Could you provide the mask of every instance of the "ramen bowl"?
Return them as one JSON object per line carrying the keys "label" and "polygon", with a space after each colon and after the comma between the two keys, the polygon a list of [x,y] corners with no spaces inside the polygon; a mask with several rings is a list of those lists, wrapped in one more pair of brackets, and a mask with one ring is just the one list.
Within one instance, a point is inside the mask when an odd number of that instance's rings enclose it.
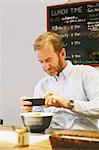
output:
{"label": "ramen bowl", "polygon": [[53,114],[54,113],[42,112],[28,112],[24,113],[20,113],[20,115],[22,119],[24,126],[30,129],[30,132],[33,132],[36,133],[34,132],[39,133],[44,132],[46,128],[47,129],[48,128],[51,122],[51,121]]}

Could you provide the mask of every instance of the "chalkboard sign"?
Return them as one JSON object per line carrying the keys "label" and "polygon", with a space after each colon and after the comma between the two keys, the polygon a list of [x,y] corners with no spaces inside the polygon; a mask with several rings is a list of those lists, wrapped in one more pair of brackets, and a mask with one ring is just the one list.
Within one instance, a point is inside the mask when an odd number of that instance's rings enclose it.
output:
{"label": "chalkboard sign", "polygon": [[73,63],[74,64],[87,64],[95,66],[99,66],[99,0],[92,0],[94,1],[90,1],[75,3],[69,3],[60,5],[50,6],[47,7],[47,31],[52,31],[57,33],[61,35],[62,38],[64,43],[64,47],[66,48],[67,52],[67,59],[71,60]]}

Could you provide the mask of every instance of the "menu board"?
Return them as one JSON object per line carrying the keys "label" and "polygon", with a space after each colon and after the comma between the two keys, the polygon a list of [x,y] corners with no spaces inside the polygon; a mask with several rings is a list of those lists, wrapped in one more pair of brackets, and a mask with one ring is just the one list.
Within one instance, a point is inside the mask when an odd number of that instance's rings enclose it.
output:
{"label": "menu board", "polygon": [[67,58],[65,59],[71,60],[73,64],[88,64],[94,66],[99,66],[99,0],[92,0],[94,1],[90,1],[75,3],[68,3],[60,5],[50,6],[47,7],[47,30],[55,32],[61,35],[62,38],[64,43],[64,47],[66,48],[67,54]]}

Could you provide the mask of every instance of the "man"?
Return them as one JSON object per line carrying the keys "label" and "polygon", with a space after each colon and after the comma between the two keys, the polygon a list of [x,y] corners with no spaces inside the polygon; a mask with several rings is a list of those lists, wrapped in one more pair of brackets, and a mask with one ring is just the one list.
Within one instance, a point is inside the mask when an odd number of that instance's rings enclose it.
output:
{"label": "man", "polygon": [[[95,68],[90,66],[78,65],[73,65],[70,61],[66,60],[66,51],[64,47],[63,49],[63,43],[61,38],[58,34],[51,32],[46,32],[38,37],[35,41],[34,44],[34,49],[38,60],[41,64],[44,70],[49,76],[45,77],[45,78],[40,80],[36,86],[35,88],[33,97],[44,97],[45,99],[45,105],[43,106],[35,106],[33,107],[33,111],[41,111],[54,112],[54,115],[51,122],[50,127],[50,128],[71,129],[84,129],[97,130],[98,128],[99,110],[99,74]],[[31,108],[31,102],[25,101],[26,97],[21,97],[21,109],[24,111],[32,111]],[[24,106],[24,105],[28,105],[29,106]]]}

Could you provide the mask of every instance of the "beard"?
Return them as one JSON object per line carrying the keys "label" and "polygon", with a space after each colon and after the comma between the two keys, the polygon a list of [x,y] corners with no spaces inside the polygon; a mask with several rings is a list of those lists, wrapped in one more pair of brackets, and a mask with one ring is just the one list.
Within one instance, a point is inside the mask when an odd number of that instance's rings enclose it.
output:
{"label": "beard", "polygon": [[59,74],[63,69],[63,63],[59,55],[58,56],[58,61],[56,65],[55,66],[51,66],[47,71],[45,68],[43,68],[45,72],[51,76],[55,76],[55,75],[59,76]]}

